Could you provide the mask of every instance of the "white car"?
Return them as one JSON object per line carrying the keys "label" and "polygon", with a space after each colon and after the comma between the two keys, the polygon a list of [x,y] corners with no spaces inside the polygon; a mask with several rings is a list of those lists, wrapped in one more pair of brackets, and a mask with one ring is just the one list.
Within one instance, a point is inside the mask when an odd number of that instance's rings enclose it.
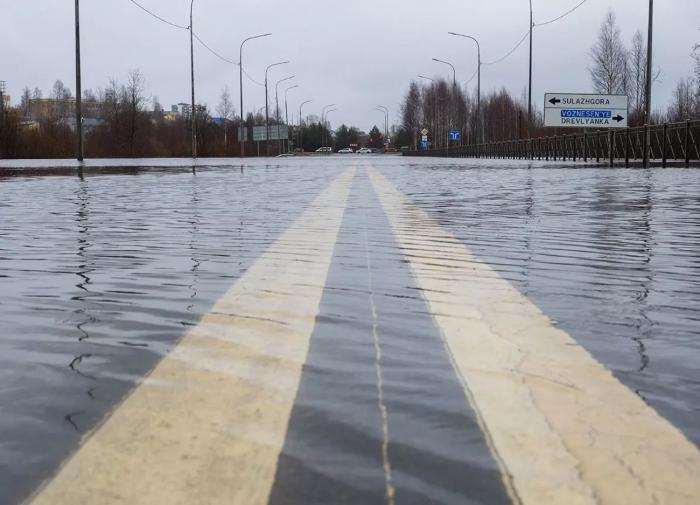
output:
{"label": "white car", "polygon": [[343,148],[338,151],[339,154],[350,154],[354,153],[353,149],[349,148]]}
{"label": "white car", "polygon": [[357,151],[358,154],[368,154],[372,153],[372,150],[368,148],[362,148]]}
{"label": "white car", "polygon": [[332,153],[333,151],[331,147],[320,147],[314,152],[319,153]]}

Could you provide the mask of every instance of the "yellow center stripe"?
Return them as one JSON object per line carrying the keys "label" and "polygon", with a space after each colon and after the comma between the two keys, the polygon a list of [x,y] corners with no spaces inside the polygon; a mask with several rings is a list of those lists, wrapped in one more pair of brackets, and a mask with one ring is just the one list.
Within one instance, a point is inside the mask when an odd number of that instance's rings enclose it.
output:
{"label": "yellow center stripe", "polygon": [[557,328],[537,307],[414,204],[375,169],[370,168],[371,179],[395,234],[444,337],[454,365],[502,470],[513,500],[527,505],[624,504],[700,504],[700,451],[675,428],[626,387],[565,332]]}
{"label": "yellow center stripe", "polygon": [[29,502],[34,505],[232,505],[261,505],[267,503],[302,370],[354,174],[354,168],[339,176],[280,238],[276,240],[200,322],[109,417],[41,490]]}

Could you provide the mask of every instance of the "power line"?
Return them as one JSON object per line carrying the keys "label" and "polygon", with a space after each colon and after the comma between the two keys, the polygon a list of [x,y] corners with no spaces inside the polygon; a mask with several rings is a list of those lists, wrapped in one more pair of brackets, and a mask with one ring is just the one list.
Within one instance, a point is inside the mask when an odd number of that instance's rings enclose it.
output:
{"label": "power line", "polygon": [[533,25],[535,26],[544,26],[555,22],[567,16],[575,11],[589,0],[582,0],[581,2],[571,9],[563,14],[559,16],[548,21],[541,23],[537,23]]}
{"label": "power line", "polygon": [[516,45],[507,53],[502,57],[496,60],[489,62],[483,62],[484,65],[493,65],[499,63],[507,58],[511,55],[522,45],[529,35],[531,30],[535,27],[548,25],[560,20],[564,18],[575,11],[589,0],[582,0],[581,2],[571,9],[567,11],[561,15],[549,20],[542,23],[534,23],[531,29],[527,31]]}
{"label": "power line", "polygon": [[191,27],[187,26],[179,25],[170,21],[169,21],[149,10],[145,7],[134,0],[128,0],[133,4],[148,14],[164,23],[165,23],[176,28],[189,30],[188,29]]}
{"label": "power line", "polygon": [[231,61],[215,51],[200,38],[197,34],[193,32],[194,38],[205,48],[211,53],[218,58],[223,61],[227,63],[235,66],[239,66],[238,62]]}
{"label": "power line", "polygon": [[529,29],[523,36],[517,44],[507,53],[502,57],[496,60],[489,62],[482,62],[483,65],[493,65],[499,63],[507,58],[515,52],[522,44],[526,40],[530,33]]}
{"label": "power line", "polygon": [[[190,26],[179,25],[168,20],[151,11],[134,0],[128,0],[133,4],[151,16],[162,22],[179,29],[189,30]],[[204,42],[200,36],[193,32],[194,38],[206,49],[216,57],[227,63],[238,67],[241,64],[225,57],[213,49],[205,42]],[[259,86],[264,86],[264,84],[254,79],[244,68],[243,72],[250,81]]]}
{"label": "power line", "polygon": [[473,74],[467,82],[466,80],[465,87],[469,85],[477,75],[478,73],[478,67],[477,69]]}

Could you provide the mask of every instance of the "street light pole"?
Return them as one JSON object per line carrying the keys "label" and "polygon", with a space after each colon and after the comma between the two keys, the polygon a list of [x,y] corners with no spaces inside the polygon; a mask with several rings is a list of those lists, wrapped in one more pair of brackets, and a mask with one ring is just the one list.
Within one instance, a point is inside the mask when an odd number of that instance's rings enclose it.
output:
{"label": "street light pole", "polygon": [[245,43],[251,40],[271,36],[271,33],[262,34],[250,37],[243,40],[240,46],[239,53],[239,62],[240,106],[240,124],[239,128],[240,146],[240,158],[244,157],[245,144],[243,132],[244,122],[243,87],[243,47]]}
{"label": "street light pole", "polygon": [[324,145],[326,144],[326,138],[325,136],[326,132],[326,128],[325,128],[328,116],[331,113],[336,111],[338,110],[334,108],[329,110],[328,110],[325,115],[323,127]]}
{"label": "street light pole", "polygon": [[300,105],[299,112],[299,146],[302,150],[304,153],[303,142],[302,119],[302,112],[303,106],[307,104],[312,102],[314,100],[305,100],[307,101],[303,101]]}
{"label": "street light pole", "polygon": [[482,63],[480,54],[480,46],[479,42],[475,37],[458,33],[452,32],[447,32],[451,35],[471,39],[476,43],[477,49],[478,60],[477,77],[477,127],[476,138],[478,143],[479,138],[481,131],[481,109],[480,105],[481,93],[481,67]]}
{"label": "street light pole", "polygon": [[192,147],[191,149],[193,158],[197,158],[197,145],[196,122],[195,90],[194,66],[193,39],[193,4],[194,0],[191,0],[190,17],[190,27],[189,25],[191,48],[191,108]]}
{"label": "street light pole", "polygon": [[83,129],[82,114],[82,101],[81,70],[80,41],[80,25],[79,0],[75,0],[75,46],[76,68],[76,121],[77,143],[77,160],[81,163],[84,159]]}
{"label": "street light pole", "polygon": [[389,119],[389,112],[388,108],[382,105],[377,105],[377,109],[382,111],[384,113],[385,117],[385,143],[389,137],[388,127]]}
{"label": "street light pole", "polygon": [[529,140],[531,136],[531,130],[530,132],[532,117],[532,69],[533,57],[532,59],[533,51],[533,19],[532,0],[530,0],[530,14],[529,41],[529,74],[528,97],[528,116],[527,135]]}
{"label": "street light pole", "polygon": [[328,109],[333,107],[337,104],[331,104],[324,106],[322,110],[321,123],[322,131],[321,129],[322,137],[322,142],[324,146],[321,147],[325,147],[325,120],[326,109]]}
{"label": "street light pole", "polygon": [[432,60],[441,63],[448,65],[452,68],[453,74],[453,90],[456,86],[456,71],[454,65],[446,61],[435,58],[432,58]]}
{"label": "street light pole", "polygon": [[652,80],[653,32],[653,0],[649,0],[648,31],[646,74],[645,119],[644,123],[646,127],[645,142],[643,160],[644,167],[648,168],[649,164],[650,150],[650,133],[649,126],[651,123],[651,94]]}
{"label": "street light pole", "polygon": [[275,88],[276,111],[275,112],[277,124],[278,149],[278,154],[281,154],[282,148],[282,144],[280,136],[280,124],[279,126],[280,118],[279,101],[278,92],[279,84],[292,79],[296,76],[292,75],[277,81]]}
{"label": "street light pole", "polygon": [[435,81],[435,79],[425,76],[419,74],[418,76],[419,78],[427,80],[433,82]]}
{"label": "street light pole", "polygon": [[269,138],[270,134],[269,121],[269,107],[268,84],[268,78],[269,70],[274,67],[290,63],[289,61],[284,61],[271,64],[266,68],[265,75],[265,103],[266,125],[266,155],[269,156]]}
{"label": "street light pole", "polygon": [[299,88],[299,85],[294,85],[287,88],[286,87],[285,94],[285,125],[286,123],[288,129],[287,142],[287,147],[286,151],[289,152],[289,129],[288,108],[288,92],[293,89],[298,88]]}

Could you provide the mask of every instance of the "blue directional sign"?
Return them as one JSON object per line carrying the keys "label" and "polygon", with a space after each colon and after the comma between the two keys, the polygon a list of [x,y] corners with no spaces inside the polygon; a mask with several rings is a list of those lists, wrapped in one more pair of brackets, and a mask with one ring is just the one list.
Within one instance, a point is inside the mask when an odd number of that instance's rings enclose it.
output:
{"label": "blue directional sign", "polygon": [[420,147],[422,149],[428,149],[428,142],[427,140],[423,140],[422,142],[421,140]]}
{"label": "blue directional sign", "polygon": [[452,141],[458,141],[461,139],[461,135],[460,131],[456,130],[453,130],[449,132],[449,140]]}

